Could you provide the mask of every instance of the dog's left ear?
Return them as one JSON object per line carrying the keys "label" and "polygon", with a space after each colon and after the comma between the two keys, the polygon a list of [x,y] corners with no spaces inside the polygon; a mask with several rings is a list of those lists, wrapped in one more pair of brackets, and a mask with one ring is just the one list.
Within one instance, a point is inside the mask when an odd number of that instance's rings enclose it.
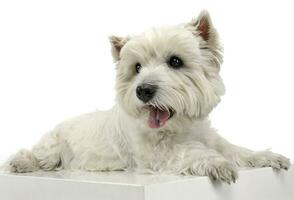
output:
{"label": "dog's left ear", "polygon": [[218,34],[212,23],[209,13],[205,10],[199,14],[198,18],[194,19],[189,23],[185,26],[197,37],[201,37],[200,48],[203,52],[209,58],[210,62],[218,68],[219,68],[221,63],[222,63],[222,51],[223,49],[221,43],[220,45]]}
{"label": "dog's left ear", "polygon": [[201,36],[204,41],[208,42],[211,40],[213,40],[216,35],[216,31],[215,28],[214,28],[209,14],[208,11],[204,10],[199,14],[198,18],[192,20],[188,25],[193,27],[193,33],[197,36]]}
{"label": "dog's left ear", "polygon": [[110,36],[109,38],[111,45],[111,50],[113,58],[115,62],[119,60],[120,58],[120,52],[121,50],[128,40],[128,38],[126,38],[115,36]]}

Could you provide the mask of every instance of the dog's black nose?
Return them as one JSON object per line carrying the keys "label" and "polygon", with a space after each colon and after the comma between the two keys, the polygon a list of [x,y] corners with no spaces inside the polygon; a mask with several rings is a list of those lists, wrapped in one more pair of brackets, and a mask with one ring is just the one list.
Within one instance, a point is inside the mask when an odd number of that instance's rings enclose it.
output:
{"label": "dog's black nose", "polygon": [[136,93],[137,97],[145,103],[152,99],[154,97],[156,90],[156,86],[148,84],[143,84],[139,86],[136,89]]}

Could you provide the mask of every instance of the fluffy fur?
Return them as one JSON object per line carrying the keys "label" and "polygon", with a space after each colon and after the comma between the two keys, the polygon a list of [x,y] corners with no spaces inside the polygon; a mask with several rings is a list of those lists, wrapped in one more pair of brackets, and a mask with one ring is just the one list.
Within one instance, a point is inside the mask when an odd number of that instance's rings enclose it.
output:
{"label": "fluffy fur", "polygon": [[[41,141],[30,150],[22,150],[9,160],[9,171],[14,172],[28,172],[39,170],[77,169],[90,171],[135,170],[140,172],[181,174],[206,175],[216,180],[221,180],[229,183],[237,180],[237,167],[272,167],[276,169],[287,169],[290,164],[287,158],[269,151],[256,152],[231,144],[223,138],[211,127],[207,117],[211,110],[220,102],[220,98],[224,93],[225,89],[219,73],[222,60],[222,50],[217,33],[207,12],[203,11],[198,18],[193,20],[189,23],[152,29],[138,35],[123,38],[114,36],[110,37],[113,57],[117,65],[116,85],[117,97],[117,104],[110,110],[91,113],[79,116],[62,123],[43,137]],[[151,107],[173,112],[173,116],[169,119],[163,127],[153,129],[149,127],[147,122]],[[143,84],[155,85],[157,89],[155,96],[149,101],[145,103],[136,96],[136,88]],[[175,54],[183,60],[184,66],[178,69],[169,67],[166,59]],[[142,66],[139,73],[136,73],[135,65],[139,62]]]}

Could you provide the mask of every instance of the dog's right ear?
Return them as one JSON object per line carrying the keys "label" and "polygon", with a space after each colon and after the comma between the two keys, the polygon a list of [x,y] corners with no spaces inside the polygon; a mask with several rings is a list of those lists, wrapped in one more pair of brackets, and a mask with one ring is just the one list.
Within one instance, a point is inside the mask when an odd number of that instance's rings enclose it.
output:
{"label": "dog's right ear", "polygon": [[111,50],[113,58],[115,62],[119,60],[120,58],[120,52],[121,50],[128,40],[128,38],[126,38],[115,36],[110,36],[109,38],[111,45]]}

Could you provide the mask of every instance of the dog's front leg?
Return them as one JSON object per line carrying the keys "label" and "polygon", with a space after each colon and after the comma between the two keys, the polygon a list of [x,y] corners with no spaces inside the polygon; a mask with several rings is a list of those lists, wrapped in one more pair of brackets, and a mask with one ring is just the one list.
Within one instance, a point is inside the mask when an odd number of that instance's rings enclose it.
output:
{"label": "dog's front leg", "polygon": [[232,148],[227,148],[224,152],[223,150],[223,155],[229,159],[232,159],[238,166],[243,167],[271,167],[278,170],[283,169],[287,170],[290,166],[290,160],[287,158],[279,154],[275,153],[272,152],[268,150],[262,151],[253,151],[245,148],[230,144]]}
{"label": "dog's front leg", "polygon": [[174,149],[172,163],[169,164],[173,169],[175,171],[182,174],[188,174],[204,176],[209,176],[213,180],[218,180],[223,181],[228,183],[235,182],[238,177],[238,174],[235,165],[220,154],[216,151],[208,148],[201,143],[197,142],[190,142],[188,143],[178,144],[174,146],[173,151]]}
{"label": "dog's front leg", "polygon": [[275,169],[285,169],[287,170],[290,166],[290,160],[282,155],[274,153],[268,150],[262,151],[253,151],[246,148],[242,147],[232,144],[218,134],[212,129],[201,135],[197,138],[202,142],[209,148],[214,149],[222,155],[228,160],[229,160],[239,167],[271,167]]}

